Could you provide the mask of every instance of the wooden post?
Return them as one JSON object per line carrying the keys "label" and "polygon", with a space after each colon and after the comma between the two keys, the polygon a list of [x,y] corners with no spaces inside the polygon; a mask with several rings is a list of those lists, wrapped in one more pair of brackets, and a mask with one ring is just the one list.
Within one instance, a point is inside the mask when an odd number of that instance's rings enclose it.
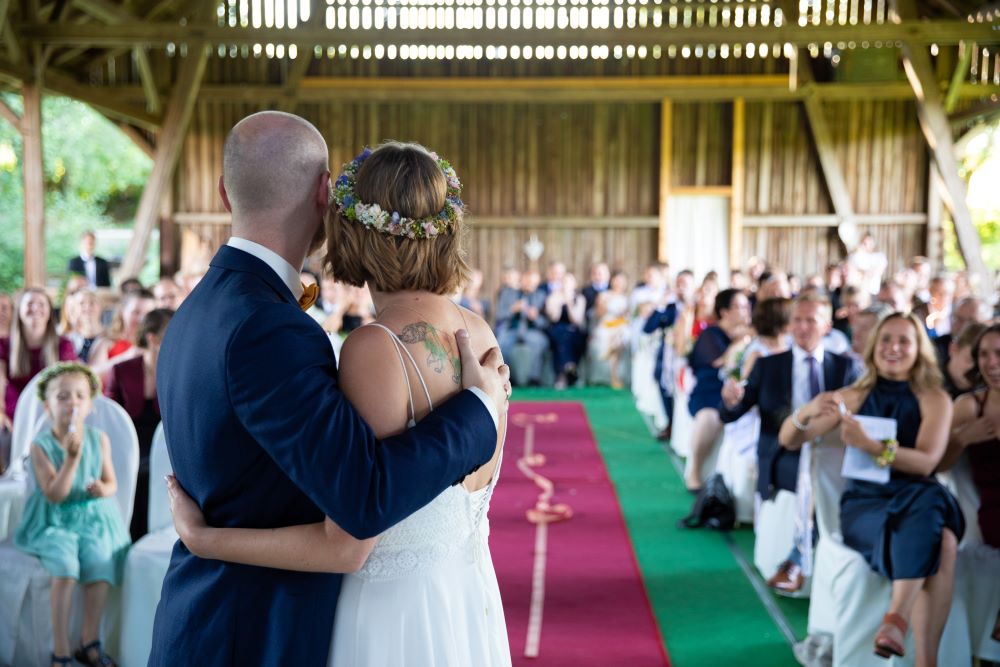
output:
{"label": "wooden post", "polygon": [[660,263],[669,261],[668,242],[668,208],[671,184],[672,136],[672,101],[664,98],[661,103],[660,169],[659,176],[659,224],[658,257]]}
{"label": "wooden post", "polygon": [[738,98],[733,101],[732,156],[732,164],[729,231],[729,256],[730,268],[734,269],[740,267],[742,263],[743,219],[744,210],[745,168],[745,99]]}
{"label": "wooden post", "polygon": [[983,259],[980,240],[966,202],[966,184],[959,174],[952,133],[937,80],[934,74],[926,47],[904,42],[902,52],[904,69],[916,97],[921,129],[932,152],[944,185],[942,196],[951,211],[957,240],[968,270],[974,291],[981,296],[992,296],[993,286],[992,276]]}
{"label": "wooden post", "polygon": [[942,241],[942,204],[940,176],[936,167],[933,163],[929,166],[928,181],[928,201],[925,256],[930,260],[932,266],[941,267],[943,262]]}
{"label": "wooden post", "polygon": [[204,73],[208,57],[208,50],[204,43],[189,44],[189,53],[182,65],[167,108],[162,129],[158,138],[153,168],[140,200],[134,226],[133,236],[121,266],[121,278],[135,277],[142,268],[151,232],[159,219],[159,211],[164,193],[168,191]]}
{"label": "wooden post", "polygon": [[22,86],[23,106],[23,114],[21,118],[21,127],[23,143],[23,156],[24,236],[24,286],[44,287],[46,279],[45,238],[44,182],[41,117],[42,87],[41,82],[37,80],[30,82],[25,81]]}

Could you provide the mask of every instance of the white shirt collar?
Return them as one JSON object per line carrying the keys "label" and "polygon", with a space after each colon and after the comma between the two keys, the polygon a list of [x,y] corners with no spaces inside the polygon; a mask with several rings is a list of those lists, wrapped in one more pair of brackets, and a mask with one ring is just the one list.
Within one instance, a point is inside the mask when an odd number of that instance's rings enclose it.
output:
{"label": "white shirt collar", "polygon": [[807,352],[798,345],[793,343],[792,348],[794,360],[796,363],[800,363],[810,356],[816,359],[819,364],[822,365],[825,351],[822,342],[811,353]]}
{"label": "white shirt collar", "polygon": [[265,246],[239,237],[232,236],[228,241],[227,245],[243,251],[259,259],[268,265],[289,289],[296,300],[302,296],[303,289],[300,277],[300,271],[287,262],[284,258]]}

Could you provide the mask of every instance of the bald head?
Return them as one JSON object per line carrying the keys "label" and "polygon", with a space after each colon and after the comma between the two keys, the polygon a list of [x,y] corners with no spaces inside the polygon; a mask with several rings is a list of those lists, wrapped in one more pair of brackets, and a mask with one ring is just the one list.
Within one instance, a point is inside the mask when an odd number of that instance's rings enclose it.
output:
{"label": "bald head", "polygon": [[230,132],[224,145],[223,178],[226,194],[235,217],[263,211],[291,211],[311,203],[320,178],[328,169],[328,149],[322,136],[314,126],[301,117],[279,111],[265,111],[245,117]]}

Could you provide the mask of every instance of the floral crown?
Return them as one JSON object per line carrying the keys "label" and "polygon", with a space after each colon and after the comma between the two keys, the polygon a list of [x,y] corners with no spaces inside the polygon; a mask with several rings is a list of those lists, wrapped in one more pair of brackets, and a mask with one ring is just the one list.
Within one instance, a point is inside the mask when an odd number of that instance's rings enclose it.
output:
{"label": "floral crown", "polygon": [[414,239],[434,238],[441,234],[451,232],[462,218],[464,205],[461,199],[461,184],[451,164],[433,152],[429,153],[446,176],[447,188],[444,207],[436,214],[419,219],[403,217],[400,213],[383,210],[378,204],[370,204],[359,201],[354,191],[357,173],[363,163],[374,151],[366,147],[364,151],[343,167],[343,172],[335,182],[332,197],[343,217],[384,234]]}
{"label": "floral crown", "polygon": [[48,367],[41,372],[39,380],[37,384],[37,395],[40,401],[45,402],[48,387],[52,380],[58,377],[66,374],[77,373],[84,375],[87,379],[90,386],[92,399],[101,391],[101,383],[98,377],[89,366],[78,362],[60,362]]}

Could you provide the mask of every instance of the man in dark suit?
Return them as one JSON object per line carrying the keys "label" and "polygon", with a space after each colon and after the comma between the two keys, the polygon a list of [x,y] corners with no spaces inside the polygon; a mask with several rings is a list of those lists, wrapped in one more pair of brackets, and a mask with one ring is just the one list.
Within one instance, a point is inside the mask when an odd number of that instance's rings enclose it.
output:
{"label": "man in dark suit", "polygon": [[95,255],[96,245],[96,237],[93,231],[88,230],[81,235],[79,248],[80,254],[70,259],[67,268],[68,272],[85,276],[91,288],[111,286],[109,265],[106,260]]}
{"label": "man in dark suit", "polygon": [[[157,387],[168,450],[177,479],[215,526],[270,528],[322,521],[325,515],[358,539],[375,536],[409,515],[491,458],[496,444],[497,416],[507,400],[506,371],[494,350],[480,367],[467,338],[459,337],[464,390],[403,434],[379,442],[338,389],[336,361],[327,335],[305,312],[299,273],[306,254],[322,240],[322,223],[330,193],[327,146],[319,132],[302,118],[279,112],[262,112],[239,122],[226,140],[220,194],[232,217],[232,238],[220,249],[203,279],[182,304],[166,332],[159,357]],[[327,660],[341,576],[275,570],[197,558],[179,541],[174,548],[155,618],[150,665],[323,665]]]}
{"label": "man in dark suit", "polygon": [[685,269],[677,274],[674,291],[668,294],[664,303],[647,318],[643,328],[643,333],[650,334],[661,330],[662,335],[654,366],[654,376],[660,391],[662,403],[669,423],[657,436],[658,440],[669,441],[672,435],[672,426],[674,407],[673,394],[674,390],[673,367],[673,357],[669,332],[673,327],[682,309],[693,303],[695,285],[693,272]]}
{"label": "man in dark suit", "polygon": [[590,270],[590,282],[582,288],[582,293],[585,297],[588,316],[596,303],[597,298],[600,293],[608,289],[610,278],[610,271],[608,263],[600,262],[593,265]]}
{"label": "man in dark suit", "polygon": [[757,452],[758,466],[757,491],[763,501],[773,500],[780,491],[796,493],[800,514],[796,529],[796,547],[791,557],[767,583],[782,592],[796,592],[811,571],[812,521],[808,468],[800,475],[800,452],[783,449],[778,442],[778,434],[785,418],[820,392],[842,388],[854,380],[853,364],[850,358],[823,350],[823,339],[832,326],[832,308],[826,296],[815,292],[807,292],[798,298],[794,304],[791,324],[793,340],[792,348],[785,352],[761,358],[756,362],[744,387],[729,379],[723,389],[723,404],[719,412],[724,422],[733,422],[755,406],[759,407],[761,423]]}

